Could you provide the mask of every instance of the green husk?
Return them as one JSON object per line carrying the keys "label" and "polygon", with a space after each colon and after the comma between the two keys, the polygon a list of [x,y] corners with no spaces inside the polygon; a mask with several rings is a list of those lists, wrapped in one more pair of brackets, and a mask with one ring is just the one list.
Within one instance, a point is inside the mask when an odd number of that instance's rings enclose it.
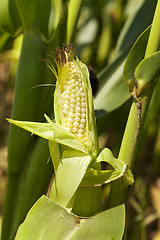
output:
{"label": "green husk", "polygon": [[16,121],[11,119],[7,119],[7,121],[30,132],[46,139],[52,141],[62,144],[77,150],[87,153],[86,149],[84,147],[80,141],[71,133],[65,129],[65,128],[58,124],[52,122],[48,123],[27,122],[25,121]]}
{"label": "green husk", "polygon": [[[68,70],[66,65],[67,65],[69,61],[74,62],[79,69],[81,74],[83,85],[85,91],[86,97],[86,107],[87,111],[86,116],[86,123],[87,143],[87,151],[94,157],[96,157],[99,151],[98,148],[98,143],[96,125],[95,121],[93,103],[92,96],[92,92],[90,84],[89,75],[89,73],[86,65],[81,62],[77,57],[75,62],[70,52],[69,53],[67,52],[64,60],[64,56],[58,55],[59,59],[59,62],[57,63],[58,75],[56,72],[53,66],[50,66],[50,68],[54,74],[57,79],[57,82],[55,91],[54,96],[54,106],[55,118],[55,122],[61,124],[61,117],[62,119],[61,108],[59,102],[59,97],[60,95],[63,82],[63,77],[66,73]],[[67,62],[64,64],[65,60]]]}
{"label": "green husk", "polygon": [[55,180],[54,180],[50,196],[51,199],[67,208],[68,204],[75,192],[79,186],[83,178],[87,168],[90,163],[91,159],[91,156],[86,154],[75,151],[64,151],[56,173]]}

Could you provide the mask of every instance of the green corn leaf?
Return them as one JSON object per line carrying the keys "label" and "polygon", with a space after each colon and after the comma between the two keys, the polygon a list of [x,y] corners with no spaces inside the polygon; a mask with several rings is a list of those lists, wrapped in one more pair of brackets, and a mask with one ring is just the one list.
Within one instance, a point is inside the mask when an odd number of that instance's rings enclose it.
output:
{"label": "green corn leaf", "polygon": [[[134,8],[130,8],[130,12],[128,18],[125,23],[121,32],[120,33],[116,46],[114,56],[119,54],[127,49],[131,48],[134,43],[139,36],[145,29],[147,27],[152,23],[152,21],[156,5],[157,2],[156,1],[148,0],[143,0],[141,1],[136,1],[136,7]],[[148,10],[149,8],[149,12]]]}
{"label": "green corn leaf", "polygon": [[154,85],[155,82],[160,75],[160,50],[152,55],[142,60],[137,67],[135,72],[135,76],[137,81],[138,94],[139,94],[145,89]]}
{"label": "green corn leaf", "polygon": [[105,211],[85,221],[82,225],[74,234],[71,238],[71,240],[81,240],[85,239],[86,240],[104,240],[102,239],[109,240],[122,240],[123,234],[124,234],[125,222],[125,210],[124,205],[120,205],[116,207]]}
{"label": "green corn leaf", "polygon": [[78,150],[83,152],[87,152],[86,151],[84,147],[73,134],[68,131],[63,127],[55,123],[40,123],[36,122],[18,121],[10,119],[7,119],[8,121],[9,122],[30,132],[48,140],[56,142],[67,146]]}
{"label": "green corn leaf", "polygon": [[29,240],[27,239],[34,240],[38,240],[43,239],[48,240],[69,239],[70,237],[74,232],[78,226],[79,225],[79,221],[77,217],[72,214],[71,214],[59,205],[51,200],[44,196],[42,196],[31,209],[25,221],[20,227],[17,234],[15,239],[18,240]]}
{"label": "green corn leaf", "polygon": [[82,181],[80,186],[82,187],[87,186],[97,186],[109,183],[123,176],[123,172],[119,171],[109,170],[104,171],[100,170],[96,170],[92,168],[89,168],[86,173],[83,180]]}
{"label": "green corn leaf", "polygon": [[[36,121],[42,118],[41,109],[39,103],[39,96],[43,96],[43,89],[33,89],[31,88],[41,83],[42,83],[44,74],[44,64],[38,60],[40,56],[44,58],[44,44],[38,35],[34,32],[24,32],[21,53],[19,61],[16,79],[16,84],[14,97],[14,101],[12,111],[12,118],[21,120]],[[14,212],[14,206],[18,194],[16,194],[19,181],[19,177],[21,172],[24,168],[26,161],[26,156],[27,156],[31,146],[33,147],[32,141],[33,139],[30,134],[15,126],[10,126],[10,129],[8,143],[8,162],[9,176],[3,218],[2,236],[2,240],[10,238],[10,232],[11,226],[14,221],[16,217],[16,212]]]}
{"label": "green corn leaf", "polygon": [[139,37],[136,41],[131,50],[127,58],[126,62],[124,66],[123,74],[124,80],[129,86],[130,91],[132,92],[134,87],[136,84],[136,82],[135,71],[138,65],[144,57],[147,44],[150,31],[150,27],[148,27]]}
{"label": "green corn leaf", "polygon": [[48,34],[47,41],[52,41],[56,33],[57,29],[58,26],[61,20],[62,16],[62,0],[51,0],[51,10],[49,18],[48,27]]}
{"label": "green corn leaf", "polygon": [[50,196],[54,201],[61,204],[66,207],[69,202],[77,189],[79,186],[83,178],[87,168],[90,163],[91,159],[91,156],[77,151],[64,151],[56,173],[55,180],[54,180]]}
{"label": "green corn leaf", "polygon": [[53,201],[44,196],[42,196],[35,204],[30,211],[26,219],[19,229],[15,239],[18,240],[24,239],[22,240],[39,240],[43,239],[48,240],[78,240],[103,240],[101,239],[110,240],[112,239],[117,240],[121,240],[123,236],[124,232],[125,224],[125,208],[123,204],[119,206],[105,211],[91,218],[87,219],[79,219],[75,215],[70,213],[64,208]]}
{"label": "green corn leaf", "polygon": [[[119,37],[114,56],[116,57],[113,62],[100,73],[98,77],[99,81],[99,90],[94,100],[94,107],[96,111],[96,117],[99,118],[116,109],[126,102],[131,96],[128,90],[128,88],[124,83],[122,75],[123,75],[123,66],[129,51],[134,42],[137,38],[148,25],[151,24],[156,5],[156,1],[148,0],[144,0],[139,6],[136,10],[128,19]],[[150,11],[147,10],[150,9]]]}
{"label": "green corn leaf", "polygon": [[26,216],[26,215],[32,206],[38,199],[41,196],[47,192],[50,181],[53,174],[53,166],[50,157],[47,140],[45,140],[41,138],[39,138],[35,145],[33,149],[30,153],[26,160],[26,164],[18,180],[18,186],[16,192],[16,197],[13,209],[13,216],[10,236],[15,236],[16,233],[19,226],[24,220]]}
{"label": "green corn leaf", "polygon": [[55,34],[55,32],[60,20],[61,6],[61,0],[57,1],[58,0],[45,0],[47,1],[39,0],[33,0],[35,1],[30,0],[26,0],[20,1],[22,0],[16,0],[17,7],[25,30],[37,31],[41,36],[44,41],[47,42],[52,40]]}
{"label": "green corn leaf", "polygon": [[6,32],[11,35],[14,36],[18,34],[22,28],[22,24],[20,18],[17,8],[16,3],[15,5],[15,0],[1,0],[0,15],[0,28],[5,32]]}
{"label": "green corn leaf", "polygon": [[67,26],[67,41],[68,43],[72,42],[73,35],[76,27],[77,23],[80,13],[81,8],[83,3],[83,0],[70,0],[69,3],[68,11]]}
{"label": "green corn leaf", "polygon": [[0,35],[0,52],[2,52],[2,51],[5,47],[6,44],[10,37],[8,33],[4,33]]}
{"label": "green corn leaf", "polygon": [[116,160],[118,159],[115,159],[110,149],[106,148],[104,148],[100,153],[98,157],[97,158],[97,162],[101,162],[103,161],[107,162],[115,169],[120,169],[122,170],[124,166],[123,162],[119,160],[117,162]]}
{"label": "green corn leaf", "polygon": [[131,97],[131,95],[126,84],[124,82],[122,76],[123,68],[126,58],[128,51],[125,51],[125,52],[116,58],[113,63],[111,63],[108,67],[104,69],[100,75],[98,76],[99,80],[99,90],[94,100],[94,108],[96,112],[96,117],[98,118],[107,114],[107,113],[112,111],[120,106],[125,102]]}
{"label": "green corn leaf", "polygon": [[109,148],[104,148],[99,155],[97,159],[97,162],[101,162],[103,161],[108,163],[117,171],[117,175],[119,172],[119,176],[116,177],[119,178],[120,176],[122,181],[121,181],[124,186],[125,184],[125,186],[133,183],[134,181],[133,175],[127,164],[126,164],[122,161],[118,159],[114,158],[112,153]]}
{"label": "green corn leaf", "polygon": [[[66,138],[67,140],[69,137],[69,142],[67,141],[65,145],[65,142],[63,143],[62,144],[77,150],[79,150],[83,152],[86,152],[87,154],[87,150],[84,147],[80,141],[78,141],[76,137],[74,136],[76,135],[74,135],[65,129],[65,128],[58,124],[54,124],[49,117],[46,114],[44,115],[46,119],[53,127],[55,130],[55,126],[57,126],[61,128],[61,131],[57,129],[59,131],[57,132],[59,135],[60,131],[62,135],[60,138],[60,141],[62,141]],[[64,132],[68,137],[65,137],[65,134],[63,137],[63,130]],[[74,142],[72,142],[74,143],[70,142],[70,138],[73,139]],[[55,141],[59,143],[61,142]]]}
{"label": "green corn leaf", "polygon": [[142,92],[143,91],[149,87],[154,84],[155,80],[159,77],[160,71],[159,63],[160,59],[160,53],[158,52],[153,54],[153,55],[143,59],[144,57],[147,44],[150,31],[150,27],[148,27],[139,37],[132,48],[129,54],[126,62],[124,68],[123,76],[125,81],[129,86],[130,91],[135,95],[134,91],[136,87],[136,96],[139,96]]}
{"label": "green corn leaf", "polygon": [[[44,64],[38,60],[39,56],[44,57],[44,46],[42,41],[36,33],[32,32],[24,32],[22,45],[21,54],[19,61],[16,79],[16,82],[14,98],[14,102],[12,110],[12,118],[15,119],[31,121],[36,121],[43,118],[43,114],[42,116],[40,105],[39,96],[43,96],[44,91],[45,90],[41,88],[33,89],[32,88],[39,84],[43,82],[44,72]],[[25,160],[24,160],[29,150],[32,139],[30,134],[19,129],[14,126],[10,126],[9,138],[8,145],[8,163],[9,169],[17,172],[21,169],[24,164]],[[18,150],[21,149],[21,151]]]}

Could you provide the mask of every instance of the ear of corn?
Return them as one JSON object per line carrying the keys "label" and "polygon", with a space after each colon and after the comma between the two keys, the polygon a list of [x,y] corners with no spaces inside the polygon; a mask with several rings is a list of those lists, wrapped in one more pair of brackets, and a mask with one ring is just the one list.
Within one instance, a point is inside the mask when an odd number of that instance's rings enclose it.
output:
{"label": "ear of corn", "polygon": [[[67,131],[72,133],[84,146],[92,158],[87,162],[87,166],[97,156],[98,152],[98,146],[94,112],[93,106],[92,93],[89,77],[89,73],[86,65],[79,61],[79,59],[74,60],[71,54],[71,48],[68,47],[64,49],[58,49],[58,58],[57,65],[58,75],[50,64],[50,67],[57,79],[57,83],[54,98],[54,102],[55,122],[61,124]],[[55,201],[59,202],[67,207],[72,208],[72,211],[82,216],[90,216],[98,212],[102,211],[101,187],[91,187],[83,189],[78,188],[79,184],[83,178],[86,171],[86,166],[85,162],[88,158],[87,154],[84,158],[80,157],[78,152],[75,153],[75,161],[72,157],[68,168],[66,168],[66,164],[68,164],[69,159],[65,159],[60,163],[57,171],[56,180],[53,184],[50,197]],[[72,181],[72,191],[67,187]],[[78,171],[79,179],[73,174]],[[78,159],[78,166],[76,163],[76,172],[75,167],[76,159]],[[63,178],[66,172],[68,177]],[[96,165],[100,170],[100,164]],[[73,201],[69,202],[69,201],[73,197]],[[67,189],[67,198],[65,193]]]}
{"label": "ear of corn", "polygon": [[[68,47],[64,50],[58,48],[58,62],[57,60],[58,75],[56,74],[57,79],[57,83],[55,93],[54,103],[55,117],[55,121],[60,124],[64,127],[70,132],[74,134],[77,139],[82,143],[91,155],[95,156],[97,155],[98,147],[96,130],[93,105],[92,97],[92,93],[89,80],[89,75],[88,70],[85,64],[81,63],[78,59],[78,57],[75,61],[71,55],[70,48]],[[52,69],[54,73],[54,75],[56,70]]]}

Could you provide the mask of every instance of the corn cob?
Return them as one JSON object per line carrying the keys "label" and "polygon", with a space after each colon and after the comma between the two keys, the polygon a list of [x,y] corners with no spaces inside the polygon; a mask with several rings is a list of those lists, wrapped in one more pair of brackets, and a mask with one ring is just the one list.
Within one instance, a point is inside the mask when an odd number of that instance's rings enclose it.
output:
{"label": "corn cob", "polygon": [[[71,47],[66,47],[65,50],[57,49],[58,57],[58,61],[56,61],[58,70],[57,83],[58,94],[59,98],[55,98],[55,110],[58,103],[58,113],[59,117],[55,112],[55,118],[56,122],[58,122],[70,132],[74,134],[78,139],[80,141],[85,145],[87,145],[87,128],[86,124],[87,120],[87,108],[86,101],[87,97],[86,94],[84,78],[81,70],[77,62],[70,55]],[[56,75],[55,71],[51,65],[49,66]]]}
{"label": "corn cob", "polygon": [[65,126],[67,130],[71,132],[76,135],[79,140],[85,142],[86,144],[86,103],[85,92],[82,83],[82,78],[80,72],[78,68],[74,62],[70,62],[67,64],[63,66],[67,69],[67,73],[64,79],[62,87],[60,99],[60,103],[62,115],[61,120],[62,118],[62,126]]}

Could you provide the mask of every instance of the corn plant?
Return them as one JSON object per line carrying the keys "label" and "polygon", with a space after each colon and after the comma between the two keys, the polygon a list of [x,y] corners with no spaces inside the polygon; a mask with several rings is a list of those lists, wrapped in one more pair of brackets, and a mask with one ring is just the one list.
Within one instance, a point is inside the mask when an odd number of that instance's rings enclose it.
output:
{"label": "corn plant", "polygon": [[[116,47],[115,58],[109,67],[105,68],[99,76],[100,84],[98,92],[93,102],[92,91],[90,83],[90,75],[87,67],[79,58],[74,56],[70,42],[76,41],[76,28],[83,4],[83,0],[57,1],[21,1],[17,0],[4,2],[0,26],[3,31],[15,36],[23,31],[23,40],[16,78],[16,84],[14,102],[12,113],[12,119],[6,118],[11,123],[8,146],[8,164],[9,174],[2,229],[2,240],[9,239],[98,239],[125,239],[125,208],[124,203],[128,185],[134,182],[132,171],[146,115],[150,101],[159,77],[160,66],[159,68],[160,54],[158,50],[159,42],[159,14],[160,10],[159,1],[155,10],[155,4],[148,0],[139,5],[136,11],[123,30]],[[119,107],[132,96],[133,100],[118,157],[114,157],[110,149],[106,148],[99,149],[98,136],[94,108],[98,119],[98,128],[101,117]],[[150,15],[142,21],[139,29],[130,37],[130,31],[143,12],[144,14],[150,6]],[[102,201],[102,185],[111,185],[107,200],[107,209]],[[104,54],[96,54],[99,62],[108,58],[109,50]],[[107,23],[104,16],[104,32],[98,41],[100,44],[105,36]],[[124,4],[119,1],[115,1],[120,13]],[[108,169],[102,169],[102,163],[107,163]],[[152,27],[148,27],[155,11]],[[55,85],[53,109],[52,103],[54,84]],[[54,181],[50,182],[54,170]],[[45,61],[50,71],[45,68]],[[125,44],[129,36],[131,40]],[[43,85],[48,85],[47,90]],[[122,81],[122,70],[124,81]],[[133,41],[136,40],[132,48]],[[92,47],[90,53],[92,57]]]}

